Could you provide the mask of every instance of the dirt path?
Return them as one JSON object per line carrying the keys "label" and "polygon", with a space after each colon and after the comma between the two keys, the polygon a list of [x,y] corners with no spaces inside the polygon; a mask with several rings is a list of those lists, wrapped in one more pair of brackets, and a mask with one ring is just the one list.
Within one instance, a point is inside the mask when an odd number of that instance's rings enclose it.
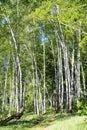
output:
{"label": "dirt path", "polygon": [[53,121],[55,121],[55,116],[52,116],[50,119],[50,124],[43,129],[46,130],[50,130],[50,127]]}

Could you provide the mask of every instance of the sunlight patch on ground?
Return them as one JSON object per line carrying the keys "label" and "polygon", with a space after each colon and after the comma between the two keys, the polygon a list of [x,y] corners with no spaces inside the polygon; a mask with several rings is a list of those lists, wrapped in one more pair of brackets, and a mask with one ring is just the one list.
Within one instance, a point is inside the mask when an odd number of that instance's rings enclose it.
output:
{"label": "sunlight patch on ground", "polygon": [[82,116],[67,114],[47,114],[39,116],[33,115],[32,115],[28,113],[27,114],[25,113],[21,119],[17,121],[13,121],[9,122],[6,126],[0,126],[0,130],[87,130],[87,118],[86,116]]}

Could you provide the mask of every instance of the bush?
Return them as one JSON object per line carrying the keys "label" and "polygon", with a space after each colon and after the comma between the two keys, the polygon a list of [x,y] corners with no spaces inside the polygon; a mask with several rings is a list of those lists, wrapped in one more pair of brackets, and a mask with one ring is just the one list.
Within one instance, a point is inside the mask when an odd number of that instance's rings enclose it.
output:
{"label": "bush", "polygon": [[87,96],[85,94],[81,99],[81,101],[77,103],[78,111],[79,114],[81,115],[85,114],[83,115],[87,115]]}

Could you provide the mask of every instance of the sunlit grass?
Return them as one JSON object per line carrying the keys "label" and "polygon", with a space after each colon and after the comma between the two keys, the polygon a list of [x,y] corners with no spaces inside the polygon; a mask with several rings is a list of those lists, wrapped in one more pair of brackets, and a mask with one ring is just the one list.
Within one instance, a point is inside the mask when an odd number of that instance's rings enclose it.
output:
{"label": "sunlit grass", "polygon": [[28,113],[25,113],[23,117],[20,120],[16,121],[12,121],[7,124],[4,126],[0,126],[0,130],[87,130],[87,119],[86,119],[87,117],[85,116],[74,115],[68,114],[54,114],[56,113],[41,115],[42,116],[37,116],[32,114],[32,115]]}
{"label": "sunlit grass", "polygon": [[76,116],[72,117],[68,118],[70,119],[58,120],[59,121],[56,120],[51,126],[47,127],[47,130],[87,130],[87,122],[84,121],[86,117],[85,116],[79,117],[80,116]]}

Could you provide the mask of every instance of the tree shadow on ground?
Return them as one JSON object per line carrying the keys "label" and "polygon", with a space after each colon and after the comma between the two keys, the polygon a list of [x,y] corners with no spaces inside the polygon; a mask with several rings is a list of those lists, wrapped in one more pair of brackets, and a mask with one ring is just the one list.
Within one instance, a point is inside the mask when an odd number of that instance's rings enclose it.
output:
{"label": "tree shadow on ground", "polygon": [[51,124],[55,121],[59,121],[69,119],[73,116],[76,116],[76,114],[66,114],[62,113],[64,114],[61,113],[59,114],[54,114],[50,116],[49,116],[43,120],[43,121],[40,125],[40,126],[44,126],[45,127]]}
{"label": "tree shadow on ground", "polygon": [[58,114],[55,116],[55,120],[62,120],[71,119],[69,118],[74,117],[78,115],[76,114],[68,114],[64,113],[66,114],[62,113],[64,114]]}
{"label": "tree shadow on ground", "polygon": [[16,128],[24,129],[25,128],[30,128],[38,126],[43,127],[45,127],[49,125],[55,121],[64,120],[69,119],[73,116],[75,116],[75,113],[74,115],[70,114],[54,114],[48,115],[50,114],[45,114],[45,115],[34,117],[33,118],[29,120],[28,118],[27,121],[25,117],[25,119],[23,119],[16,121],[12,121],[8,123],[7,123],[4,125],[1,126],[4,127],[2,126],[11,127],[12,127],[13,130]]}
{"label": "tree shadow on ground", "polygon": [[14,129],[18,127],[18,126],[23,129],[24,128],[31,128],[37,125],[43,121],[45,119],[42,117],[38,117],[28,120],[23,119],[25,120],[21,119],[23,120],[17,120],[9,122],[4,124],[0,124],[0,126],[5,127],[5,126],[8,127],[12,127]]}

